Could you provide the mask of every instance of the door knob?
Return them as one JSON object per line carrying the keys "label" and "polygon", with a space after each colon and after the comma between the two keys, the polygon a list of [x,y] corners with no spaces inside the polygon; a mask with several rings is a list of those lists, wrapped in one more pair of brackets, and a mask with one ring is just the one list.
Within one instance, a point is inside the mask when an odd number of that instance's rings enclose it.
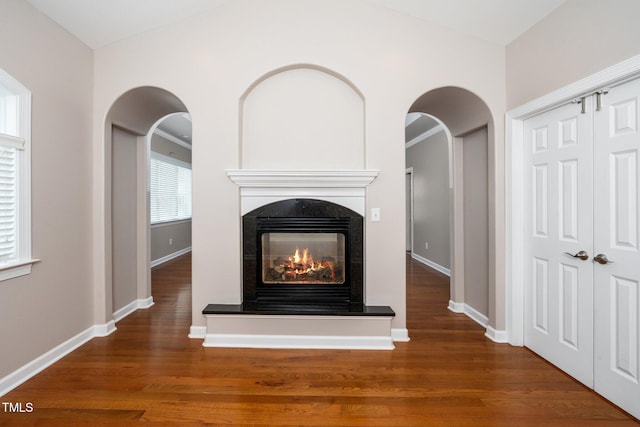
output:
{"label": "door knob", "polygon": [[564,252],[564,254],[575,258],[578,258],[584,261],[585,259],[586,261],[589,257],[588,253],[585,251],[580,251],[575,254],[572,254],[568,252]]}
{"label": "door knob", "polygon": [[604,265],[604,264],[613,263],[613,261],[609,260],[605,254],[598,254],[594,257],[594,261]]}

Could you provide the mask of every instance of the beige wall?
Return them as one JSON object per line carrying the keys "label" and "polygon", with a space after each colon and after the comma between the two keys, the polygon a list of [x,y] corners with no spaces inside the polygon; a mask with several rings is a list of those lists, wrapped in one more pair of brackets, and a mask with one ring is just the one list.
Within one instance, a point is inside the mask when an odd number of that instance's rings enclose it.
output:
{"label": "beige wall", "polygon": [[[414,253],[445,268],[450,269],[450,202],[449,161],[449,145],[446,132],[443,130],[406,150],[406,168],[413,168],[413,204],[414,225],[413,229]],[[429,243],[428,250],[424,244]]]}
{"label": "beige wall", "polygon": [[33,257],[43,260],[33,266],[31,275],[0,282],[0,343],[0,379],[6,375],[93,325],[92,273],[91,243],[92,239],[91,183],[92,179],[91,149],[93,52],[23,0],[2,0],[0,4],[0,66],[32,91],[32,229]]}
{"label": "beige wall", "polygon": [[322,70],[304,67],[295,69],[283,70],[263,80],[247,94],[242,103],[241,167],[251,169],[273,168],[296,169],[362,169],[365,163],[364,136],[364,101],[358,93],[340,78]]}
{"label": "beige wall", "polygon": [[137,203],[136,179],[137,175],[137,149],[138,137],[115,126],[112,131],[112,191],[113,198],[112,208],[113,240],[112,245],[113,267],[113,312],[119,310],[137,299],[137,235],[136,231]]}
{"label": "beige wall", "polygon": [[487,128],[485,127],[463,137],[463,171],[464,225],[464,303],[485,316],[489,316],[489,248],[488,185],[488,149]]}
{"label": "beige wall", "polygon": [[560,88],[640,53],[640,26],[637,21],[640,14],[640,2],[636,0],[567,0],[563,5],[506,47],[507,108],[513,108]]}
{"label": "beige wall", "polygon": [[[193,156],[194,186],[193,251],[198,254],[193,263],[193,325],[205,325],[200,311],[208,303],[239,303],[241,295],[239,191],[223,170],[240,167],[240,101],[243,94],[260,78],[271,71],[297,64],[311,64],[331,70],[349,80],[362,93],[365,105],[363,157],[367,168],[380,170],[379,176],[367,190],[367,208],[381,208],[382,221],[366,223],[366,299],[368,304],[389,305],[398,313],[391,326],[402,329],[406,326],[404,246],[404,120],[410,106],[420,95],[434,88],[451,85],[469,89],[485,101],[494,115],[497,159],[502,153],[504,102],[504,48],[461,35],[362,1],[315,0],[304,2],[289,0],[272,1],[238,0],[182,22],[110,45],[95,52],[94,144],[97,150],[104,149],[103,117],[118,96],[133,87],[151,85],[169,90],[184,102],[192,116],[194,147]],[[96,267],[100,269],[103,234],[100,217],[105,208],[103,199],[104,177],[102,159],[98,153],[94,158],[96,225]],[[211,282],[213,271],[212,259],[227,266],[222,273],[217,269],[218,280]],[[181,61],[166,61],[167,52],[179,52]],[[102,276],[98,273],[96,287],[100,293]],[[474,73],[468,72],[468,63],[474,63]],[[504,310],[503,300],[495,310]]]}

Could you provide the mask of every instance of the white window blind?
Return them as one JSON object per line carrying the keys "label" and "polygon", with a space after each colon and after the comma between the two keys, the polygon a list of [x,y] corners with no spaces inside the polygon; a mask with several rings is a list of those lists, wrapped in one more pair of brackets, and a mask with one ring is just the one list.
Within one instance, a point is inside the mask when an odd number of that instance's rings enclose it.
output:
{"label": "white window blind", "polygon": [[[27,148],[25,136],[28,132],[28,125],[30,121],[29,92],[12,77],[0,69],[0,267],[9,266],[23,262],[30,257],[30,227],[27,206],[29,186],[28,165],[22,164],[28,161],[28,156],[25,152]],[[6,278],[14,277],[8,274]]]}
{"label": "white window blind", "polygon": [[16,188],[17,184],[16,169],[16,148],[3,146],[1,144],[3,139],[0,139],[0,264],[13,262],[17,259],[16,242],[17,221],[16,214]]}
{"label": "white window blind", "polygon": [[149,178],[150,190],[150,224],[190,219],[192,214],[192,176],[191,165],[157,153],[152,152],[150,162]]}

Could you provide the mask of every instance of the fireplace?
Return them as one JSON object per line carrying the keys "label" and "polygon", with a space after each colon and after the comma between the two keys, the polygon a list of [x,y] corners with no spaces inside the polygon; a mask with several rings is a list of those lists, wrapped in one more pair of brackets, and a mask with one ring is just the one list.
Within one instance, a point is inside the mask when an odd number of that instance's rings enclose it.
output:
{"label": "fireplace", "polygon": [[396,314],[390,306],[364,304],[364,223],[366,188],[377,176],[377,170],[262,170],[236,169],[227,171],[228,176],[240,189],[240,211],[242,222],[242,282],[242,301],[238,303],[210,303],[201,311],[207,320],[204,347],[328,348],[369,349],[394,349],[390,323]]}
{"label": "fireplace", "polygon": [[327,201],[308,199],[289,199],[268,204],[243,215],[243,304],[259,310],[278,311],[348,311],[363,304],[363,217],[350,209]]}

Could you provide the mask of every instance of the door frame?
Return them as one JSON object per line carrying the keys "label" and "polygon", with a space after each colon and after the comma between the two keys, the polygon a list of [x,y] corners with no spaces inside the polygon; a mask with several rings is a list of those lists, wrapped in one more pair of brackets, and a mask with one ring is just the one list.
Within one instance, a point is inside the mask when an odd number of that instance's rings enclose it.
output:
{"label": "door frame", "polygon": [[505,122],[506,151],[505,155],[506,167],[506,248],[506,325],[509,344],[517,346],[524,346],[524,318],[525,300],[524,275],[525,237],[523,233],[525,213],[524,206],[524,121],[537,114],[554,108],[601,89],[606,86],[616,84],[640,76],[640,54],[527,103],[506,113]]}
{"label": "door frame", "polygon": [[414,251],[414,175],[413,166],[405,169],[405,184],[406,182],[407,175],[409,175],[409,185],[408,192],[405,187],[405,193],[407,193],[408,202],[409,206],[409,216],[408,214],[410,231],[409,240],[410,238],[409,249],[410,255],[412,255]]}

